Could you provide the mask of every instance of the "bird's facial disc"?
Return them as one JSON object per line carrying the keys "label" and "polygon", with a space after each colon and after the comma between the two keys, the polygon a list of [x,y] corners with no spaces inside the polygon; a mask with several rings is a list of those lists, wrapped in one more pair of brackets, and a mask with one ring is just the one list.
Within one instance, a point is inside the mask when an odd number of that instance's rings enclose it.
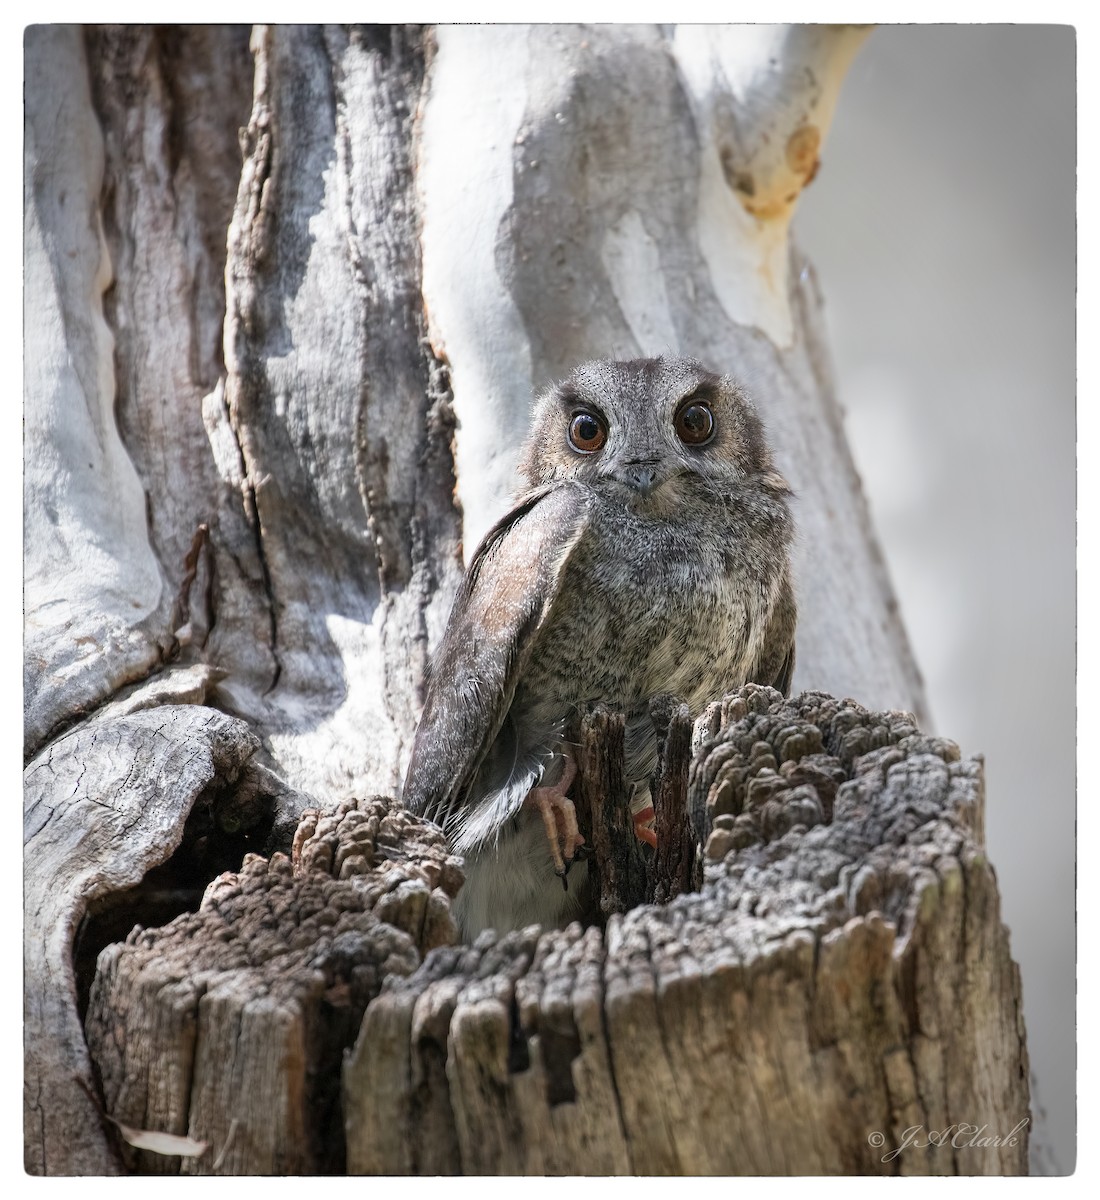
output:
{"label": "bird's facial disc", "polygon": [[735,385],[688,360],[672,358],[584,364],[541,398],[519,468],[530,487],[566,478],[614,488],[631,506],[641,505],[651,511],[673,505],[695,491],[721,494],[758,468],[755,429],[759,422]]}
{"label": "bird's facial disc", "polygon": [[653,509],[664,508],[684,500],[693,482],[708,477],[716,455],[729,442],[732,428],[723,431],[723,396],[709,380],[675,378],[660,387],[661,380],[653,380],[649,388],[635,392],[620,424],[611,428],[598,473],[627,489],[630,501]]}

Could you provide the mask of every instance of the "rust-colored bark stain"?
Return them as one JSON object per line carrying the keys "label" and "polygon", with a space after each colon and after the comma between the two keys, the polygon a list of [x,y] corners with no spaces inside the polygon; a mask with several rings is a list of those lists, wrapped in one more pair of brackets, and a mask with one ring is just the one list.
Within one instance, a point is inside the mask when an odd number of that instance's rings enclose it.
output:
{"label": "rust-colored bark stain", "polygon": [[785,146],[784,157],[787,168],[796,177],[795,186],[791,189],[789,178],[783,178],[782,183],[788,183],[788,189],[781,195],[775,194],[780,182],[762,188],[752,173],[739,164],[731,147],[725,146],[720,149],[719,154],[726,182],[735,193],[746,211],[760,220],[769,220],[786,214],[796,201],[801,190],[813,180],[819,167],[819,153],[822,137],[820,129],[816,125],[802,124],[790,135]]}
{"label": "rust-colored bark stain", "polygon": [[807,124],[801,126],[792,133],[786,144],[786,161],[792,171],[804,177],[804,183],[808,183],[813,178],[818,166],[818,158],[821,142],[821,132],[815,125]]}
{"label": "rust-colored bark stain", "polygon": [[737,157],[733,148],[724,144],[720,149],[719,154],[724,176],[729,187],[735,191],[741,193],[743,197],[752,197],[756,191],[756,186],[752,173],[739,166]]}

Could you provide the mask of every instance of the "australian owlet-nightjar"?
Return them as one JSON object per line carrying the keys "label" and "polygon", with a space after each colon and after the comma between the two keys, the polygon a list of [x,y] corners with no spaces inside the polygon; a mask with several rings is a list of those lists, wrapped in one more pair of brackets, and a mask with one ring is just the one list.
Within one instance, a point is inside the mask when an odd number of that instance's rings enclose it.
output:
{"label": "australian owlet-nightjar", "polygon": [[489,926],[502,930],[533,924],[564,925],[586,904],[585,862],[575,862],[565,891],[560,878],[582,840],[568,792],[576,770],[563,734],[571,716],[596,700],[627,713],[626,778],[634,784],[635,825],[640,837],[650,841],[648,783],[657,750],[647,702],[662,692],[681,697],[695,716],[711,700],[746,682],[766,683],[788,693],[793,669],[796,608],[790,579],[788,485],[775,468],[756,412],[738,384],[683,358],[587,362],[539,398],[518,468],[524,489],[480,544],[459,589],[433,666],[402,793],[406,807],[439,823],[466,862],[467,880],[456,901],[455,915],[466,938]]}

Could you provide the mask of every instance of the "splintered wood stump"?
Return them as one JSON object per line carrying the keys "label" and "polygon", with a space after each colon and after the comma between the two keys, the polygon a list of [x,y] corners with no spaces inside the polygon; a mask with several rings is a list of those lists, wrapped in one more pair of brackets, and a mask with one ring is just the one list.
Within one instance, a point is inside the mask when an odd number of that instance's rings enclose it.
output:
{"label": "splintered wood stump", "polygon": [[461,867],[447,852],[440,831],[378,799],[344,806],[328,817],[308,810],[299,828],[292,858],[250,856],[239,874],[223,875],[210,886],[198,913],[182,915],[160,930],[135,929],[125,941],[101,952],[86,1023],[88,1043],[101,1080],[108,1114],[129,1127],[187,1135],[208,1144],[208,1154],[183,1158],[125,1148],[132,1168],[152,1172],[270,1174],[331,1172],[343,1169],[343,1133],[340,1100],[341,1055],[356,1035],[366,1006],[386,979],[411,973],[431,947],[455,941],[448,901],[462,883]]}
{"label": "splintered wood stump", "polygon": [[687,793],[692,724],[687,706],[671,695],[659,695],[650,703],[649,718],[657,735],[657,764],[650,782],[657,841],[656,854],[646,852],[635,832],[630,805],[633,796],[624,776],[626,719],[599,703],[583,716],[571,734],[579,772],[574,789],[579,824],[586,835],[586,852],[592,889],[600,917],[623,912],[643,903],[662,903],[700,883],[697,848],[701,843],[687,816]]}
{"label": "splintered wood stump", "polygon": [[207,1155],[179,1161],[142,1154],[139,1168],[232,1173],[339,1169],[380,1174],[1017,1174],[1027,1167],[1028,1071],[1019,978],[1001,922],[995,876],[982,851],[982,766],[947,740],[921,735],[907,713],[875,713],[816,692],[788,702],[771,689],[749,686],[711,706],[691,727],[677,703],[658,704],[653,715],[665,735],[653,784],[659,846],[642,866],[649,902],[622,909],[616,882],[638,889],[637,871],[616,861],[612,843],[631,823],[606,810],[599,780],[621,786],[622,717],[598,710],[585,717],[578,737],[579,802],[607,916],[587,927],[481,935],[473,945],[457,945],[447,909],[460,875],[434,830],[378,802],[312,821],[300,834],[295,862],[258,860],[213,886],[200,912],[103,951],[86,1026],[109,1115],[127,1125],[188,1133],[211,1144]]}
{"label": "splintered wood stump", "polygon": [[28,764],[25,774],[24,851],[24,914],[25,1164],[30,1173],[54,1172],[62,1146],[67,1152],[62,1162],[71,1174],[115,1174],[122,1168],[119,1157],[105,1137],[92,1098],[92,1071],[77,1009],[78,984],[74,967],[74,944],[93,911],[137,890],[182,843],[187,826],[205,811],[218,811],[243,828],[259,790],[254,759],[260,742],[242,721],[197,705],[160,705],[149,711],[111,712],[109,705],[93,719],[54,741]]}
{"label": "splintered wood stump", "polygon": [[[750,687],[707,710],[695,725],[687,804],[702,836],[706,860],[701,890],[609,917],[605,929],[532,930],[436,951],[413,976],[391,981],[369,1008],[345,1073],[348,1169],[368,1173],[620,1174],[1023,1173],[1027,1162],[1028,1077],[1019,980],[1000,918],[995,878],[982,850],[982,774],[978,760],[961,761],[954,743],[920,735],[907,713],[874,714],[815,692],[788,703],[771,689]],[[1007,1144],[958,1149],[948,1139],[927,1148],[927,1135],[959,1122],[1002,1137]],[[921,1147],[891,1155],[914,1127]]]}

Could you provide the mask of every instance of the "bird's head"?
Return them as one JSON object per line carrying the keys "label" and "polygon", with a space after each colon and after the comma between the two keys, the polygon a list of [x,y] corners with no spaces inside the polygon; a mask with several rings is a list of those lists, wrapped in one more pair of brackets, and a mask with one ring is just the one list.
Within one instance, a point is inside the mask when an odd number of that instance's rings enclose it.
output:
{"label": "bird's head", "polygon": [[749,399],[731,377],[714,374],[688,358],[662,357],[625,361],[594,361],[582,365],[539,397],[519,465],[519,474],[528,488],[562,480],[575,480],[620,496],[625,503],[657,512],[672,508],[688,498],[707,494],[726,497],[755,482],[785,493],[786,484],[774,468],[759,419]]}

